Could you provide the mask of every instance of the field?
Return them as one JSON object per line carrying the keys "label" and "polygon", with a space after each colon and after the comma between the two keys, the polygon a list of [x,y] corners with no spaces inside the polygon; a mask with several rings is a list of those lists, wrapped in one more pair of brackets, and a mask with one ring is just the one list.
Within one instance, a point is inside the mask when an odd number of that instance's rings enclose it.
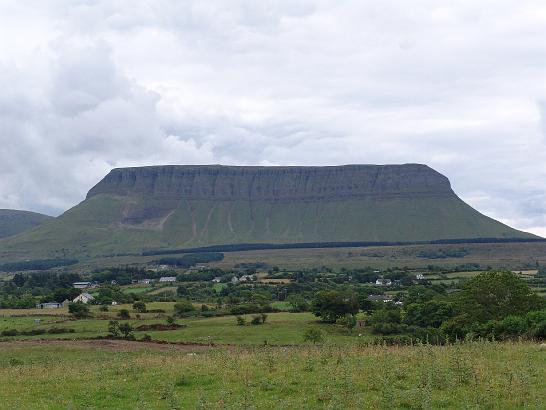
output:
{"label": "field", "polygon": [[[303,343],[303,330],[313,327],[320,329],[328,342],[343,345],[350,345],[371,337],[367,332],[354,330],[351,334],[340,326],[327,325],[320,322],[310,313],[293,313],[283,312],[268,314],[266,323],[262,325],[249,325],[253,315],[243,315],[247,322],[247,326],[237,326],[235,316],[228,316],[208,318],[188,318],[178,319],[176,323],[187,327],[164,331],[135,331],[135,338],[140,339],[146,334],[151,336],[153,340],[180,343],[246,345],[261,345],[265,343],[272,345],[294,345]],[[73,339],[101,337],[108,336],[108,322],[113,319],[118,320],[116,313],[122,308],[132,309],[129,305],[120,305],[110,312],[99,312],[93,308],[93,312],[100,317],[73,321],[68,315],[66,309],[55,309],[57,316],[45,316],[36,311],[32,314],[27,310],[0,310],[0,331],[11,329],[28,332],[34,329],[44,329],[46,334],[9,336],[0,337],[3,341],[29,339]],[[165,315],[172,314],[173,303],[156,302],[148,305],[150,309],[163,309],[167,314],[142,313],[139,320],[133,312],[131,320],[125,321],[135,328],[142,325],[165,324]],[[74,329],[74,333],[46,333],[50,328]],[[36,319],[40,319],[40,323],[35,323]],[[30,316],[19,316],[23,314]]]}
{"label": "field", "polygon": [[347,349],[334,346],[278,348],[273,347],[208,349],[193,347],[168,347],[132,342],[53,342],[49,344],[34,342],[3,343],[0,359],[0,408],[80,409],[86,408],[139,409],[358,409],[398,408],[417,409],[442,408],[541,409],[546,401],[546,350],[539,345],[528,343],[469,343],[444,347],[421,346],[405,347],[355,346]]}
{"label": "field", "polygon": [[[478,264],[485,268],[489,266],[496,268],[521,269],[534,269],[537,262],[542,265],[546,265],[546,243],[517,243],[471,244],[388,246],[331,248],[289,249],[225,252],[223,261],[211,263],[212,266],[230,269],[239,264],[260,262],[286,269],[320,268],[326,266],[336,269],[369,267],[384,269],[391,267],[407,267],[415,269],[426,269],[430,265],[448,268],[466,264]],[[82,272],[101,267],[131,265],[144,265],[159,258],[156,256],[147,256],[130,255],[126,256],[82,258],[80,263],[70,268]],[[468,253],[462,257],[428,258],[422,256],[423,252],[433,252],[443,250],[458,250],[465,249]],[[181,253],[168,256],[181,256]]]}

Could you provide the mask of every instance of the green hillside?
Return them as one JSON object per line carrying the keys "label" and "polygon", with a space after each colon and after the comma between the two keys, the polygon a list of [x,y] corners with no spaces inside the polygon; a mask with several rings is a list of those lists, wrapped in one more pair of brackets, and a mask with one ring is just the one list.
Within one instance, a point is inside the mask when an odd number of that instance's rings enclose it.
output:
{"label": "green hillside", "polygon": [[[426,241],[442,239],[507,238],[530,238],[534,236],[513,229],[481,214],[466,204],[454,194],[446,178],[427,167],[410,165],[387,171],[373,169],[374,176],[366,183],[359,184],[359,180],[366,180],[371,171],[367,166],[353,166],[339,171],[340,167],[313,168],[311,173],[304,167],[290,168],[200,167],[183,167],[182,174],[170,173],[168,179],[164,174],[164,167],[134,168],[135,172],[127,174],[127,169],[115,170],[92,190],[87,199],[61,216],[29,232],[1,243],[0,258],[17,259],[30,256],[37,257],[96,256],[141,251],[145,249],[194,247],[221,244],[375,241]],[[328,187],[335,194],[323,194],[323,187]],[[264,176],[259,174],[265,169],[268,173]]]}
{"label": "green hillside", "polygon": [[0,209],[0,238],[3,238],[19,234],[40,224],[53,217],[37,213],[26,211],[6,209]]}

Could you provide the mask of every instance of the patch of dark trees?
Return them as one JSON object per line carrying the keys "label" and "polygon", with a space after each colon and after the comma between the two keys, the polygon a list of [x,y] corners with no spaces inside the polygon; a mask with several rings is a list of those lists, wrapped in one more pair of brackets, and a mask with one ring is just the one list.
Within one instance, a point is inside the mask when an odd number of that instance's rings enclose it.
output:
{"label": "patch of dark trees", "polygon": [[336,248],[355,247],[397,246],[416,245],[453,244],[480,244],[509,243],[523,243],[546,242],[546,239],[540,238],[470,238],[468,239],[446,239],[430,241],[395,242],[379,241],[373,242],[369,241],[363,242],[358,241],[352,242],[324,242],[296,243],[278,244],[264,243],[248,244],[250,243],[237,244],[215,245],[204,247],[181,249],[165,249],[149,250],[142,252],[142,256],[167,255],[173,254],[211,252],[231,252],[261,250],[290,249]]}
{"label": "patch of dark trees", "polygon": [[170,257],[162,258],[158,260],[151,262],[159,265],[167,265],[179,268],[189,268],[194,266],[200,263],[207,263],[211,262],[220,261],[224,259],[224,254],[219,252],[208,252],[204,253],[192,253],[184,255],[180,257]]}
{"label": "patch of dark trees", "polygon": [[79,262],[77,259],[44,259],[40,260],[35,260],[25,261],[6,263],[0,265],[0,271],[11,272],[21,271],[40,270],[46,270],[54,268],[73,265]]}

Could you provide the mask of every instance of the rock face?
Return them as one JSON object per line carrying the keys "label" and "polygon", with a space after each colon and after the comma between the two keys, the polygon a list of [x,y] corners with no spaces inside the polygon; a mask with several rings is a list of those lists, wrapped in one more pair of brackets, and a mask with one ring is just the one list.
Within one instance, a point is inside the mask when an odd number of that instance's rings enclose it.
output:
{"label": "rock face", "polygon": [[42,256],[99,255],[141,251],[152,248],[181,248],[224,244],[380,241],[426,241],[444,239],[507,238],[532,238],[532,235],[513,229],[481,214],[462,201],[452,190],[447,178],[425,165],[409,164],[405,165],[357,165],[318,167],[162,166],[114,169],[88,193],[86,200],[50,223],[2,244],[7,258],[16,255],[22,249],[40,248]]}
{"label": "rock face", "polygon": [[246,167],[224,166],[163,166],[114,169],[88,193],[87,198],[100,194],[137,195],[153,196],[169,199],[235,201],[239,200],[260,201],[311,201],[320,200],[337,201],[350,199],[430,197],[455,197],[448,179],[425,165],[409,164],[405,165],[355,165],[320,167]]}

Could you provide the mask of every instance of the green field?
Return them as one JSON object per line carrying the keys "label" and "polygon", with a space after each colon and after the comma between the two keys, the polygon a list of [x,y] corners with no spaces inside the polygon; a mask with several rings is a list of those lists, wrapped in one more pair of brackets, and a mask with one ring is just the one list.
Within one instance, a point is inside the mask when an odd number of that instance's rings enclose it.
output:
{"label": "green field", "polygon": [[546,401],[546,350],[533,343],[469,343],[444,347],[421,346],[405,347],[358,346],[341,348],[329,345],[317,347],[277,348],[270,347],[197,350],[190,347],[167,348],[134,342],[93,344],[80,342],[50,343],[23,342],[3,344],[0,359],[0,409],[72,409],[95,408],[126,409],[427,409],[435,408],[510,409],[522,408],[541,409]]}
{"label": "green field", "polygon": [[[321,330],[328,342],[345,345],[358,343],[363,340],[372,338],[369,334],[363,330],[350,333],[340,326],[323,324],[312,313],[269,313],[265,325],[249,325],[253,315],[243,315],[247,322],[247,326],[237,326],[235,316],[228,316],[208,318],[178,318],[177,323],[187,327],[174,330],[162,331],[135,331],[135,336],[138,340],[146,334],[151,336],[153,340],[160,341],[192,343],[243,345],[258,345],[266,343],[273,345],[294,345],[303,343],[303,330],[313,326]],[[14,316],[15,310],[0,310],[0,330],[15,329],[19,331],[30,331],[35,328],[48,330],[52,328],[74,329],[75,333],[43,334],[30,336],[24,335],[0,337],[3,341],[30,339],[68,339],[91,338],[108,335],[108,320],[120,320],[115,316],[121,308],[131,308],[127,305],[119,305],[107,312],[103,312],[93,309],[94,314],[99,317],[72,321],[65,311],[59,312],[59,316],[45,316],[37,314],[32,316]],[[165,322],[166,315],[172,314],[173,303],[168,302],[164,303],[157,302],[148,304],[149,309],[164,309],[166,314],[147,313],[139,314],[140,319],[135,318],[136,314],[131,313],[132,319],[125,321],[134,327]],[[40,319],[40,324],[35,323],[35,319]]]}

